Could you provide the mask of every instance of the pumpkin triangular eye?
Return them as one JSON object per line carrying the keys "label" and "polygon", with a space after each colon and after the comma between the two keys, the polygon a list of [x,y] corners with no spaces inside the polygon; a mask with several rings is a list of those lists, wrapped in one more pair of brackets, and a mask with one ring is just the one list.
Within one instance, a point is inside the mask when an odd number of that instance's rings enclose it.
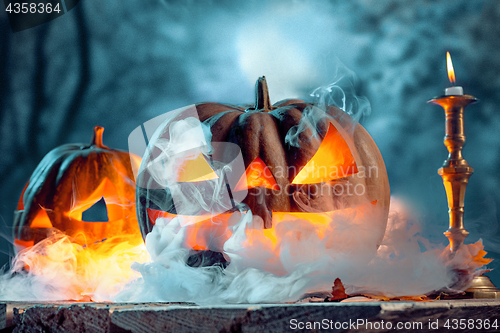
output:
{"label": "pumpkin triangular eye", "polygon": [[178,173],[176,179],[177,182],[196,182],[217,179],[218,177],[207,161],[203,154],[199,153],[194,159],[185,159],[179,167]]}
{"label": "pumpkin triangular eye", "polygon": [[105,200],[104,201],[104,197],[101,197],[101,199],[95,203],[89,208],[86,210],[82,212],[82,220],[88,222],[108,222],[108,213]]}
{"label": "pumpkin triangular eye", "polygon": [[358,172],[357,166],[353,155],[349,146],[336,127],[330,123],[329,128],[320,146],[315,154],[309,161],[300,171],[293,180],[291,184],[309,184],[320,183],[352,175]]}
{"label": "pumpkin triangular eye", "polygon": [[[66,214],[69,218],[80,221],[93,221],[91,220],[87,220],[82,217],[83,213],[88,210],[98,202],[102,200],[104,203],[107,210],[106,217],[103,219],[96,221],[106,221],[120,219],[123,214],[123,209],[120,208],[119,204],[126,204],[119,200],[117,195],[118,191],[111,181],[106,177],[93,192],[89,196],[74,203],[70,210]],[[107,203],[101,198],[105,198],[109,202]],[[108,207],[106,204],[112,204]]]}
{"label": "pumpkin triangular eye", "polygon": [[37,214],[35,218],[32,221],[30,227],[33,228],[52,228],[53,226],[45,210],[45,209],[42,208]]}
{"label": "pumpkin triangular eye", "polygon": [[234,191],[239,191],[248,189],[256,187],[263,187],[278,190],[279,188],[274,177],[271,172],[268,166],[264,163],[260,157],[256,157],[250,164],[247,168],[245,172],[240,179],[234,189]]}

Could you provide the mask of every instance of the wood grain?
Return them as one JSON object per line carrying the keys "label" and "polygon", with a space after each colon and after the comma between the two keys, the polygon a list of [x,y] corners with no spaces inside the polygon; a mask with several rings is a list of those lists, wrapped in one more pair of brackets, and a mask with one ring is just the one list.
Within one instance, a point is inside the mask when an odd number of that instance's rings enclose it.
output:
{"label": "wood grain", "polygon": [[[284,332],[295,331],[291,324],[293,319],[297,323],[317,322],[321,323],[325,320],[332,323],[339,322],[356,322],[359,318],[372,323],[391,322],[394,326],[398,322],[421,322],[423,327],[412,331],[418,332],[437,331],[428,328],[428,323],[438,320],[441,330],[447,319],[488,319],[493,322],[500,312],[500,300],[453,300],[451,301],[417,302],[368,302],[244,305],[204,306],[182,303],[70,303],[66,302],[44,303],[0,303],[0,309],[5,319],[7,315],[5,309],[12,309],[13,321],[7,327],[14,332],[106,332],[114,333],[133,332]],[[363,327],[362,332],[388,332],[392,330],[372,329]],[[355,332],[352,327],[342,330],[324,330],[330,332],[338,331],[347,332]],[[315,329],[306,331],[322,331]]]}

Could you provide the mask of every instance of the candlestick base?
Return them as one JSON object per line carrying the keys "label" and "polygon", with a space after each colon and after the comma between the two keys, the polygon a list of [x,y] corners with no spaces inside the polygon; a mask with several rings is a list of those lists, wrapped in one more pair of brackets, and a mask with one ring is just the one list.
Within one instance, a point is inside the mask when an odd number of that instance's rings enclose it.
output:
{"label": "candlestick base", "polygon": [[482,299],[486,298],[487,299],[496,299],[500,298],[500,291],[492,282],[489,277],[482,275],[474,278],[469,288],[465,290],[466,296],[477,299],[481,298]]}

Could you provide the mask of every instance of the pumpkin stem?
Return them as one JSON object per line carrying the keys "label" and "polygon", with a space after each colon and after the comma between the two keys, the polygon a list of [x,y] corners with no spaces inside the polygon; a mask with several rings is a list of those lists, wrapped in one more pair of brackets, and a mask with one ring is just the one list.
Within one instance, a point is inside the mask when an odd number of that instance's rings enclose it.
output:
{"label": "pumpkin stem", "polygon": [[93,137],[91,142],[91,146],[95,146],[99,148],[104,148],[108,149],[108,147],[104,145],[103,144],[103,134],[104,128],[100,126],[95,126],[94,128],[94,132]]}
{"label": "pumpkin stem", "polygon": [[269,111],[273,109],[271,102],[270,103],[269,92],[267,82],[265,76],[262,76],[257,80],[256,85],[256,97],[255,104],[254,108],[250,108],[247,110],[256,110]]}

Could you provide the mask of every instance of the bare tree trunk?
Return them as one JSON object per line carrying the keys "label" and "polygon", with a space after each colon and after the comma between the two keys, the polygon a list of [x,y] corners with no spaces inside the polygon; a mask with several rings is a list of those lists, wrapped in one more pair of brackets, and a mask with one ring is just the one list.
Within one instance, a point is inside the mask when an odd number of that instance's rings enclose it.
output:
{"label": "bare tree trunk", "polygon": [[[10,42],[10,36],[11,32],[8,19],[0,20],[0,31],[2,31],[0,35],[0,59],[3,59],[0,62],[0,135],[3,136],[8,129],[5,128],[7,101],[11,95],[9,64]],[[0,174],[6,171],[6,165],[1,165],[6,162],[0,159]],[[5,142],[0,142],[0,147],[4,146]]]}
{"label": "bare tree trunk", "polygon": [[31,161],[35,163],[41,159],[41,150],[39,146],[39,136],[45,129],[41,128],[40,120],[42,113],[46,109],[47,103],[47,99],[45,95],[45,87],[47,68],[47,61],[44,46],[45,46],[48,34],[48,24],[43,24],[35,29],[38,29],[36,38],[35,49],[36,54],[35,57],[34,80],[33,84],[34,94],[32,104],[32,113],[28,125],[27,156]]}
{"label": "bare tree trunk", "polygon": [[6,101],[10,93],[10,85],[9,78],[8,63],[10,48],[10,36],[11,32],[8,19],[0,20],[1,37],[0,46],[0,57],[3,61],[0,62],[0,123],[2,122],[6,107]]}
{"label": "bare tree trunk", "polygon": [[75,122],[82,107],[83,101],[90,82],[90,65],[89,34],[84,12],[84,3],[82,2],[74,8],[76,19],[76,25],[78,28],[78,43],[80,62],[80,79],[67,110],[64,114],[64,118],[61,124],[61,128],[58,132],[55,142],[56,145],[64,144],[73,128]]}

